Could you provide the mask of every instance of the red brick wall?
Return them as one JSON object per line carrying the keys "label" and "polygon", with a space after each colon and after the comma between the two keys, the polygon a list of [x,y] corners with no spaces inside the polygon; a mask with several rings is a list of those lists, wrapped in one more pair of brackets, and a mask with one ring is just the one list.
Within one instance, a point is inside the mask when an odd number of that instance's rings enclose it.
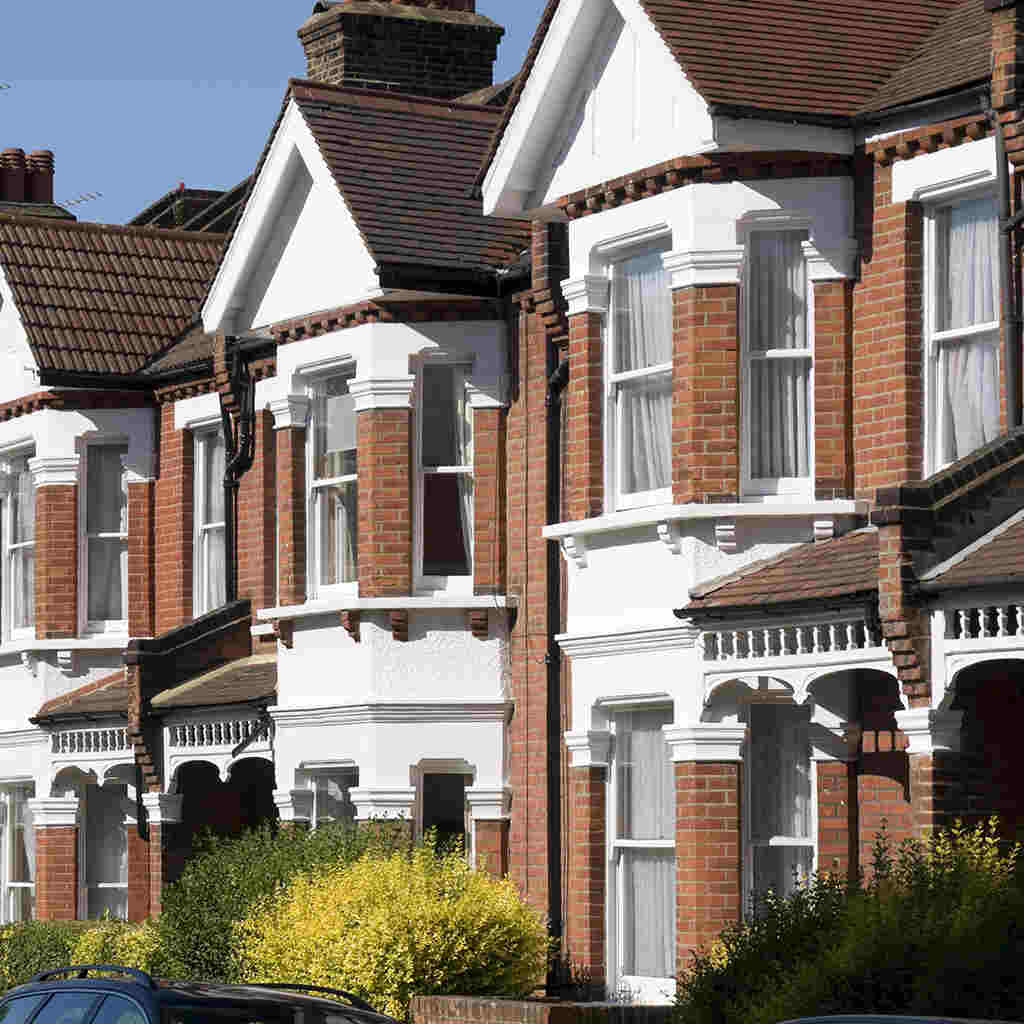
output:
{"label": "red brick wall", "polygon": [[685,967],[693,950],[713,941],[725,925],[739,920],[742,911],[741,792],[741,764],[732,762],[676,763],[677,963],[680,970]]}
{"label": "red brick wall", "polygon": [[505,409],[475,409],[473,423],[474,496],[474,548],[473,561],[474,593],[480,595],[505,593],[507,553],[506,542],[505,475],[506,417]]}
{"label": "red brick wall", "polygon": [[77,826],[61,826],[36,829],[36,917],[40,920],[74,920],[77,916],[78,877],[77,854]]}
{"label": "red brick wall", "polygon": [[853,415],[855,462],[855,489],[858,496],[872,497],[876,488],[922,477],[923,388],[922,383],[922,216],[920,204],[891,202],[892,167],[861,159],[857,168],[865,183],[858,198],[858,219],[863,253],[862,276],[853,293],[854,338],[853,347],[854,392]]}
{"label": "red brick wall", "polygon": [[601,515],[604,509],[603,425],[604,379],[602,330],[603,318],[599,313],[583,313],[570,318],[569,377],[566,399],[568,403],[568,420],[566,444],[567,476],[567,511],[570,520],[580,520]]}
{"label": "red brick wall", "polygon": [[267,410],[256,412],[255,451],[253,465],[240,482],[238,518],[238,597],[251,599],[254,612],[276,604],[276,513],[275,476],[276,472],[275,435],[272,416]]}
{"label": "red brick wall", "polygon": [[149,843],[141,838],[135,826],[130,826],[127,830],[128,885],[127,902],[127,916],[129,921],[144,921],[150,912],[150,854]]}
{"label": "red brick wall", "polygon": [[156,575],[155,599],[156,609],[156,634],[161,634],[190,621],[193,615],[194,445],[192,432],[174,430],[174,404],[169,402],[160,407],[161,421],[158,478],[155,485],[156,542],[155,547]]}
{"label": "red brick wall", "polygon": [[372,409],[358,412],[358,530],[359,592],[361,597],[379,597],[410,594],[412,589],[412,562],[411,413],[409,409]]}
{"label": "red brick wall", "polygon": [[570,959],[575,965],[588,970],[593,981],[600,983],[605,977],[606,860],[606,770],[602,767],[570,768],[570,794],[568,852],[569,865],[566,937]]}
{"label": "red brick wall", "polygon": [[739,371],[738,288],[734,285],[679,288],[673,292],[673,397],[672,432],[673,501],[677,503],[701,501],[708,495],[739,495]]}
{"label": "red brick wall", "polygon": [[[304,603],[307,595],[306,539],[305,448],[306,428],[289,427],[276,431],[277,533],[278,557],[278,600],[283,607]],[[360,507],[364,497],[360,492]]]}
{"label": "red brick wall", "polygon": [[36,637],[40,639],[76,637],[78,632],[77,595],[78,565],[78,536],[77,531],[78,487],[73,485],[45,485],[37,489],[35,511],[35,603]]}
{"label": "red brick wall", "polygon": [[856,767],[845,762],[817,762],[818,829],[818,867],[821,872],[847,874],[852,867],[856,870],[857,858],[856,844],[857,833]]}
{"label": "red brick wall", "polygon": [[153,480],[139,483],[130,483],[127,488],[128,520],[127,562],[128,620],[129,635],[133,637],[154,636],[155,626],[155,487]]}
{"label": "red brick wall", "polygon": [[826,498],[850,496],[853,487],[852,410],[852,283],[847,281],[826,281],[814,284],[814,412],[816,493]]}
{"label": "red brick wall", "polygon": [[159,915],[162,907],[162,898],[164,886],[168,881],[168,853],[174,838],[175,825],[150,822],[149,827],[149,869],[148,873],[149,887],[149,913],[153,916]]}
{"label": "red brick wall", "polygon": [[503,878],[508,872],[508,822],[499,820],[491,821],[475,821],[474,830],[474,844],[476,865],[478,869],[485,871],[497,878]]}

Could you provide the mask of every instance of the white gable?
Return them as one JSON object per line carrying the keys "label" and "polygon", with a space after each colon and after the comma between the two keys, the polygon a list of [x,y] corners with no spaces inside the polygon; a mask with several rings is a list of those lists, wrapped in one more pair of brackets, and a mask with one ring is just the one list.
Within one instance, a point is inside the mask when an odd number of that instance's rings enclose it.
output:
{"label": "white gable", "polygon": [[44,389],[40,387],[38,371],[20,315],[15,305],[14,296],[1,266],[0,269],[0,404]]}
{"label": "white gable", "polygon": [[310,131],[295,104],[290,103],[203,309],[204,329],[241,333],[283,320],[361,301],[379,287],[374,263]]}

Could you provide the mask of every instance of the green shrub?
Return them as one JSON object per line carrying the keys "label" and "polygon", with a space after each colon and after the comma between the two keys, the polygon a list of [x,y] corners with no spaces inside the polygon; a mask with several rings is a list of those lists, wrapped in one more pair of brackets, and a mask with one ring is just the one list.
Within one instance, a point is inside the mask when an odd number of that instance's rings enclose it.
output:
{"label": "green shrub", "polygon": [[0,928],[0,986],[4,989],[23,983],[40,971],[65,966],[73,962],[73,954],[78,938],[93,925],[89,922],[66,922],[33,921],[9,925]]}
{"label": "green shrub", "polygon": [[116,920],[103,920],[80,935],[73,949],[71,962],[83,964],[90,963],[105,963],[137,968],[158,975],[167,975],[165,960],[160,944],[160,933],[156,924],[150,920],[137,924]]}
{"label": "green shrub", "polygon": [[391,851],[409,845],[404,827],[398,822],[382,822],[372,829],[356,829],[350,826],[321,826],[314,830],[260,828],[233,839],[203,837],[179,880],[164,892],[162,914],[158,923],[162,972],[174,977],[228,982],[236,980],[238,972],[232,942],[234,924],[246,915],[251,904],[287,883],[294,876],[325,864],[353,862],[369,848]]}
{"label": "green shrub", "polygon": [[769,1024],[798,1016],[866,1012],[1024,1020],[1024,984],[1018,970],[1024,956],[1024,891],[1020,879],[1020,848],[1001,843],[995,819],[971,830],[958,825],[925,841],[906,841],[894,854],[884,833],[876,841],[871,879],[865,884],[847,885],[817,878],[786,900],[767,899],[749,923],[727,931],[721,940],[725,950],[708,950],[695,957],[692,969],[680,978],[677,1017],[681,1024]]}
{"label": "green shrub", "polygon": [[550,947],[544,922],[537,913],[522,901],[513,884],[471,869],[460,851],[441,853],[428,842],[409,853],[386,855],[372,851],[352,864],[335,865],[295,877],[287,889],[254,905],[251,914],[235,928],[243,979],[327,985],[353,991],[382,1011],[398,1017],[407,1016],[411,996],[444,994],[525,996],[543,980]]}

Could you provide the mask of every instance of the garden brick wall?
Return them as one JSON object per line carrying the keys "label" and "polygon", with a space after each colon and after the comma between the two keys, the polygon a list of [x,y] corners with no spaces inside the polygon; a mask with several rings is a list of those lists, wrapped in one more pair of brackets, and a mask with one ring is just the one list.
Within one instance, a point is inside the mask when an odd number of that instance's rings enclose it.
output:
{"label": "garden brick wall", "polygon": [[670,1024],[674,1010],[670,1005],[653,1006],[629,1005],[619,1003],[578,1003],[561,1001],[498,999],[452,996],[413,997],[411,1005],[411,1018],[414,1024]]}
{"label": "garden brick wall", "polygon": [[77,844],[77,826],[53,826],[36,829],[36,918],[40,920],[75,920],[77,915],[78,879]]}
{"label": "garden brick wall", "polygon": [[38,639],[70,638],[78,635],[77,591],[78,579],[78,489],[76,485],[48,484],[37,488],[35,512],[35,573],[34,578],[36,633]]}

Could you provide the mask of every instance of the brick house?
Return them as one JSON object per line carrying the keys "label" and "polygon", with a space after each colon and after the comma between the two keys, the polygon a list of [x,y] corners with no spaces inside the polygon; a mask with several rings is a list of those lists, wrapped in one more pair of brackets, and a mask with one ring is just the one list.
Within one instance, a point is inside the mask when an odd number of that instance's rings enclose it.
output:
{"label": "brick house", "polygon": [[793,15],[738,0],[550,0],[518,79],[495,86],[490,73],[501,31],[467,0],[318,2],[300,32],[309,77],[292,80],[253,178],[227,193],[169,192],[123,229],[76,223],[52,201],[52,154],[0,153],[0,457],[3,461],[0,670],[12,693],[0,725],[2,918],[155,914],[198,829],[390,816],[464,837],[471,857],[512,877],[593,979],[641,1000],[664,1000],[690,951],[738,916],[752,891],[787,888],[808,871],[860,868],[883,816],[897,838],[963,814],[1001,813],[1009,831],[1021,824],[1015,718],[1023,644],[1021,346],[1012,311],[1021,305],[999,211],[1017,192],[1017,4],[1011,0],[917,0],[856,11],[838,0]]}

